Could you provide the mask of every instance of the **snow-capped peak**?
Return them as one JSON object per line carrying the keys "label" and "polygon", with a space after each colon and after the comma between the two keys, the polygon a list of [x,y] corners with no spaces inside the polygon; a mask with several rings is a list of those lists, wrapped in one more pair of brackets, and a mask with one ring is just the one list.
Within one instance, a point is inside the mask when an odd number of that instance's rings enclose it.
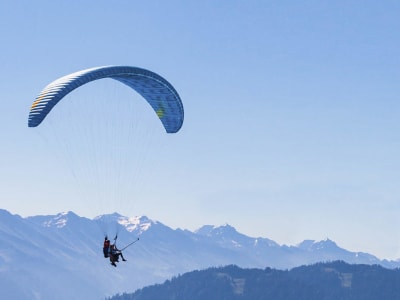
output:
{"label": "snow-capped peak", "polygon": [[95,221],[99,221],[108,223],[109,222],[114,222],[116,221],[121,217],[123,216],[116,212],[115,212],[111,214],[108,214],[100,215],[94,218]]}
{"label": "snow-capped peak", "polygon": [[118,213],[114,213],[112,214],[108,214],[97,216],[94,220],[101,223],[108,224],[117,224],[125,228],[129,232],[136,231],[138,235],[144,232],[148,230],[153,224],[157,224],[158,222],[151,220],[145,216],[134,216],[132,217],[124,216]]}
{"label": "snow-capped peak", "polygon": [[207,236],[213,236],[220,235],[228,233],[237,233],[236,229],[228,224],[224,224],[220,226],[210,225],[205,225],[201,227],[198,230],[194,231],[198,234],[204,235]]}
{"label": "snow-capped peak", "polygon": [[126,228],[127,231],[130,232],[137,230],[141,233],[148,230],[155,222],[151,220],[145,216],[140,216],[130,217],[120,216],[118,219],[118,223]]}
{"label": "snow-capped peak", "polygon": [[336,248],[338,247],[336,243],[331,240],[327,238],[324,240],[319,241],[313,240],[305,240],[296,246],[298,247],[298,248],[306,250],[318,250],[332,248]]}
{"label": "snow-capped peak", "polygon": [[43,222],[43,226],[46,227],[53,227],[62,228],[67,225],[68,219],[72,217],[77,217],[75,214],[69,211],[70,212],[63,212],[59,213],[50,219],[50,220]]}

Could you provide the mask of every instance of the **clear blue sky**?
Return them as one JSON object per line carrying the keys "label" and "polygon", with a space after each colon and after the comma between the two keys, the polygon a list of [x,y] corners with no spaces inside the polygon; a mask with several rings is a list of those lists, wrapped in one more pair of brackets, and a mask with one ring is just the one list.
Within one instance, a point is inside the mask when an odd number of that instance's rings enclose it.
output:
{"label": "clear blue sky", "polygon": [[116,207],[122,215],[146,215],[173,227],[195,229],[204,224],[231,224],[246,235],[268,237],[280,243],[295,244],[305,239],[331,239],[349,250],[369,252],[381,258],[400,258],[400,170],[400,100],[400,3],[396,1],[152,1],[8,1],[0,0],[0,71],[2,115],[0,119],[0,157],[1,207],[19,215],[51,214],[67,210],[89,217],[112,211],[114,205],[99,206],[93,198],[82,203],[70,174],[48,148],[36,130],[26,126],[29,107],[42,88],[56,78],[78,70],[101,65],[130,65],[150,69],[168,79],[179,92],[185,106],[185,124],[178,134],[167,137],[162,155],[154,151],[154,161],[143,169],[145,182],[133,205],[121,203]]}

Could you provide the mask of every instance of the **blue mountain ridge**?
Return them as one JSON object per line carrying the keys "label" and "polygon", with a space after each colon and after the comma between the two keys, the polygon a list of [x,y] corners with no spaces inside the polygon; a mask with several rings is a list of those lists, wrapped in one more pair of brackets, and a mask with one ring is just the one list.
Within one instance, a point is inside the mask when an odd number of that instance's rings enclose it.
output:
{"label": "blue mountain ridge", "polygon": [[[100,299],[119,293],[132,292],[144,286],[157,283],[186,272],[210,267],[234,264],[244,268],[265,268],[290,269],[298,266],[321,262],[340,260],[354,264],[378,264],[388,268],[400,268],[400,262],[381,260],[370,254],[359,252],[351,252],[341,248],[331,240],[317,241],[306,240],[296,246],[281,245],[267,238],[253,238],[237,232],[235,228],[227,224],[220,226],[206,225],[193,232],[188,230],[174,229],[145,216],[135,217],[127,217],[116,213],[104,215],[91,219],[79,216],[72,212],[66,212],[53,215],[28,217],[24,218],[12,214],[5,210],[0,210],[0,285],[4,298],[19,299],[69,299],[73,298]],[[112,267],[107,259],[102,256],[102,245],[105,233],[112,239],[118,233],[117,243],[120,249],[140,237],[140,241],[127,248],[123,253],[128,262],[120,262],[117,268]]]}

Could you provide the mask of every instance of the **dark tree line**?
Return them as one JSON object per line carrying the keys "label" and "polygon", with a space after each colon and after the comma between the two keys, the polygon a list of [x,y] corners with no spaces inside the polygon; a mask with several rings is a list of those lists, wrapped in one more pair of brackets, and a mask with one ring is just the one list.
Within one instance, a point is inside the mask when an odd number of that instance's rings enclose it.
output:
{"label": "dark tree line", "polygon": [[243,269],[233,265],[224,267],[214,268],[186,273],[160,284],[143,288],[132,294],[124,294],[111,297],[110,300],[234,300],[265,300],[269,299],[280,300],[318,300],[322,299],[327,300],[348,300],[400,299],[400,269],[389,270],[377,265],[351,265],[341,261],[327,263],[321,263],[295,268],[291,270],[277,270],[269,268],[263,269]]}

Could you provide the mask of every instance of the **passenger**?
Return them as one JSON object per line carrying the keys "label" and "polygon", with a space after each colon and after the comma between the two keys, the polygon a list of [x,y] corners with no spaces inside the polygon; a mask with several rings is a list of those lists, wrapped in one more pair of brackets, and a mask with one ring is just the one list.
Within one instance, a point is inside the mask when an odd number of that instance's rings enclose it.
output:
{"label": "passenger", "polygon": [[110,239],[109,241],[107,236],[105,236],[105,238],[103,248],[103,253],[105,258],[109,257],[110,247]]}

